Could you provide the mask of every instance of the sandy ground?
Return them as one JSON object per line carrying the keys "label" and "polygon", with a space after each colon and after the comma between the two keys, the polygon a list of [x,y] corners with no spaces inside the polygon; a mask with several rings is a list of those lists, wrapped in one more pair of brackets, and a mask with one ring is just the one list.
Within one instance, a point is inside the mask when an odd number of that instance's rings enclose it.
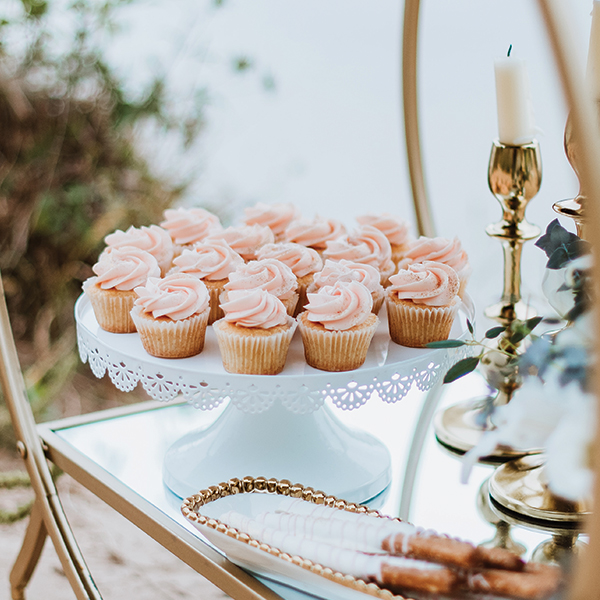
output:
{"label": "sandy ground", "polygon": [[[98,587],[105,600],[131,598],[174,600],[196,599],[219,600],[227,597],[224,593],[175,557],[67,475],[59,477],[58,487],[61,499],[77,540]],[[75,597],[65,577],[51,542],[47,539],[42,556],[27,590],[27,600],[64,600]],[[10,570],[19,550],[27,523],[25,519],[12,525],[0,525],[0,600],[10,599],[8,578]],[[5,507],[14,506],[32,497],[31,490],[0,490],[0,506]],[[20,461],[0,455],[0,470],[20,468]]]}

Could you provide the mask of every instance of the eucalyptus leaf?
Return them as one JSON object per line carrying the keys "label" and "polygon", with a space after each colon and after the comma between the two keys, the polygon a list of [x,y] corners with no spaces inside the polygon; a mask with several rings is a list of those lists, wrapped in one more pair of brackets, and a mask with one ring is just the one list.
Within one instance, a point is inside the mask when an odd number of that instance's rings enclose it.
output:
{"label": "eucalyptus leaf", "polygon": [[546,233],[536,241],[535,245],[544,251],[549,259],[559,247],[560,247],[571,242],[575,239],[579,239],[576,235],[563,228],[557,218],[547,226]]}
{"label": "eucalyptus leaf", "polygon": [[490,329],[485,333],[485,338],[488,339],[494,339],[496,338],[504,332],[506,328],[502,326],[498,326]]}
{"label": "eucalyptus leaf", "polygon": [[459,361],[449,369],[444,378],[443,383],[450,383],[475,370],[480,361],[480,357],[469,357]]}
{"label": "eucalyptus leaf", "polygon": [[526,336],[527,338],[528,332],[521,330],[515,332],[510,336],[509,340],[512,345],[515,346],[521,342]]}
{"label": "eucalyptus leaf", "polygon": [[431,342],[426,345],[427,348],[437,349],[444,348],[455,348],[460,347],[466,345],[464,341],[452,339],[447,339],[449,340],[444,340]]}
{"label": "eucalyptus leaf", "polygon": [[537,325],[543,320],[543,316],[536,316],[526,320],[524,323],[527,328],[530,332],[534,330]]}
{"label": "eucalyptus leaf", "polygon": [[470,320],[468,318],[466,321],[468,330],[473,336],[474,333],[474,329],[472,324]]}

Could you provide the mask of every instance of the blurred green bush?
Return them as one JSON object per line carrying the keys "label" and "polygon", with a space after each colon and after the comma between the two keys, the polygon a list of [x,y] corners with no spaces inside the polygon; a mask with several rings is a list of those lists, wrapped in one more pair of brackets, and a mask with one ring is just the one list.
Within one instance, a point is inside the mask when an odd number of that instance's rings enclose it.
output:
{"label": "blurred green bush", "polygon": [[[179,130],[189,143],[202,127],[202,112],[182,117],[172,116],[167,107],[163,80],[157,79],[136,100],[127,97],[95,40],[97,31],[108,32],[115,30],[115,12],[125,1],[76,0],[69,5],[68,16],[74,23],[72,40],[57,39],[52,24],[52,2],[43,0],[15,0],[10,18],[0,19],[0,266],[14,331],[32,405],[37,418],[53,418],[61,414],[91,410],[120,394],[104,383],[94,383],[87,367],[79,367],[75,349],[74,301],[81,292],[81,284],[90,274],[105,235],[114,229],[160,221],[161,212],[179,197],[186,186],[159,180],[140,157],[133,142],[132,127],[144,120],[153,120],[166,128]],[[11,445],[13,439],[6,409],[0,403],[0,445]]]}

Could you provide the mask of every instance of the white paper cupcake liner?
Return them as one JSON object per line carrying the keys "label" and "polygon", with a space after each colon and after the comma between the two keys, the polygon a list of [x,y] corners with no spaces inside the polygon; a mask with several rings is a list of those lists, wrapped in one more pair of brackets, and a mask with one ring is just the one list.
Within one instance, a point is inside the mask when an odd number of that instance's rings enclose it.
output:
{"label": "white paper cupcake liner", "polygon": [[369,346],[379,322],[378,317],[373,314],[369,315],[365,323],[345,331],[339,331],[327,330],[308,321],[305,312],[300,314],[298,318],[299,326],[303,341],[306,361],[310,366],[322,370],[335,372],[352,370],[360,367],[365,361]]}
{"label": "white paper cupcake liner", "polygon": [[272,334],[268,329],[248,328],[234,326],[221,319],[213,324],[213,328],[216,334],[225,370],[231,373],[273,375],[282,371],[285,365],[288,351],[297,324],[289,315],[285,328],[277,327]]}
{"label": "white paper cupcake liner", "polygon": [[155,319],[150,315],[142,312],[141,307],[137,306],[130,312],[136,326],[144,349],[153,356],[164,358],[183,358],[199,354],[203,349],[210,308],[209,307],[202,313],[177,321],[168,319]]}
{"label": "white paper cupcake liner", "polygon": [[460,300],[455,300],[452,305],[440,307],[433,307],[415,304],[411,301],[395,300],[388,295],[386,302],[390,337],[395,343],[405,346],[417,348],[423,347],[428,343],[448,339],[456,313],[460,304]]}
{"label": "white paper cupcake liner", "polygon": [[97,321],[101,328],[112,333],[135,333],[136,327],[130,315],[135,300],[137,296],[133,290],[121,290],[111,289],[105,290],[96,285],[94,281],[89,280],[84,283],[83,288],[91,303]]}

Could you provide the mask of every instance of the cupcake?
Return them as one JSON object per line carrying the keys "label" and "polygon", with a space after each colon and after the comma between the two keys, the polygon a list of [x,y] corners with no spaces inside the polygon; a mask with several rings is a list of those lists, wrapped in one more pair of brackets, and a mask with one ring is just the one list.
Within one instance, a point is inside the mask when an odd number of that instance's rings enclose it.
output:
{"label": "cupcake", "polygon": [[459,292],[459,278],[453,268],[445,264],[431,261],[410,265],[390,278],[390,286],[387,291],[386,303],[390,336],[395,343],[405,346],[419,348],[431,342],[448,339],[453,322],[460,303]]}
{"label": "cupcake", "polygon": [[276,241],[283,241],[285,230],[290,223],[299,217],[299,213],[292,203],[277,203],[269,205],[259,202],[255,205],[244,209],[245,217],[243,222],[247,225],[255,225],[268,226],[273,233]]}
{"label": "cupcake", "polygon": [[380,282],[380,276],[379,271],[370,265],[358,263],[346,260],[342,260],[338,262],[330,260],[326,260],[323,270],[315,274],[313,281],[307,292],[315,293],[323,287],[333,285],[338,281],[358,281],[367,287],[371,293],[373,300],[372,312],[377,315],[385,299],[384,289]]}
{"label": "cupcake", "polygon": [[174,259],[174,272],[190,274],[202,280],[208,289],[210,297],[210,306],[209,325],[223,317],[223,312],[220,307],[220,297],[228,280],[229,275],[238,267],[245,264],[241,256],[231,249],[225,241],[221,240],[197,244],[191,249],[184,249],[181,255]]}
{"label": "cupcake", "polygon": [[215,232],[208,237],[206,241],[210,242],[218,240],[223,240],[246,261],[255,259],[259,249],[266,244],[275,242],[273,233],[269,227],[260,225],[245,225],[247,226],[229,227],[219,232]]}
{"label": "cupcake", "polygon": [[362,284],[355,281],[349,282],[338,282],[333,286],[325,286],[316,294],[308,293],[309,303],[297,318],[302,336],[306,361],[312,367],[327,371],[348,371],[358,368],[364,363],[370,343],[379,322],[378,317],[372,313],[372,296],[368,289]]}
{"label": "cupcake", "polygon": [[399,264],[399,269],[404,269],[409,265],[415,263],[421,263],[427,261],[441,262],[453,268],[458,275],[460,282],[459,296],[464,296],[467,283],[471,273],[471,269],[467,255],[457,237],[452,240],[440,237],[432,238],[422,237],[410,242],[404,258]]}
{"label": "cupcake", "polygon": [[288,266],[275,259],[265,259],[252,261],[240,266],[229,275],[229,282],[224,285],[225,292],[221,298],[221,302],[228,301],[228,293],[237,290],[245,290],[264,289],[278,298],[282,301],[289,315],[293,316],[298,300],[298,295],[296,291],[298,286],[296,277]]}
{"label": "cupcake", "polygon": [[137,297],[134,291],[135,287],[145,284],[148,277],[160,277],[160,268],[155,257],[149,253],[136,247],[123,246],[118,248],[107,248],[100,256],[98,261],[92,268],[96,276],[84,281],[83,288],[91,303],[97,320],[101,328],[112,333],[132,333],[136,331],[135,325],[130,315],[131,310]]}
{"label": "cupcake", "polygon": [[164,220],[160,225],[168,231],[175,245],[175,255],[179,255],[182,251],[184,247],[190,247],[196,243],[201,242],[212,233],[223,229],[218,217],[212,213],[202,208],[196,208],[186,208],[168,209],[164,211]]}
{"label": "cupcake", "polygon": [[256,289],[252,290],[234,290],[229,293],[227,302],[221,304],[226,316],[214,323],[213,328],[216,334],[225,370],[232,373],[267,375],[275,375],[283,370],[292,338],[297,324],[287,313],[284,306],[280,300],[265,290]]}
{"label": "cupcake", "polygon": [[314,249],[321,253],[326,247],[327,242],[336,239],[345,234],[345,229],[343,225],[340,221],[333,219],[325,219],[317,216],[313,219],[299,219],[292,221],[285,231],[284,237],[287,242],[297,243]]}
{"label": "cupcake", "polygon": [[210,310],[208,290],[202,281],[192,275],[173,273],[162,279],[150,277],[145,285],[134,288],[137,298],[131,314],[144,348],[149,354],[161,358],[184,358],[199,354],[204,346],[205,334]]}
{"label": "cupcake", "polygon": [[351,234],[327,243],[327,247],[323,254],[324,258],[339,261],[343,259],[359,263],[371,265],[379,271],[382,285],[386,285],[390,276],[395,272],[396,266],[391,259],[392,255],[391,246],[384,234],[374,227],[366,225],[361,227]]}
{"label": "cupcake", "polygon": [[298,287],[297,291],[299,296],[294,316],[301,312],[307,301],[306,295],[308,288],[313,282],[314,274],[322,269],[323,265],[321,257],[314,249],[293,243],[280,243],[276,244],[267,244],[260,249],[257,256],[258,260],[269,258],[278,260],[289,267],[297,278]]}
{"label": "cupcake", "polygon": [[109,248],[119,248],[125,246],[130,246],[137,247],[148,252],[155,257],[160,267],[163,277],[171,267],[174,254],[174,248],[172,239],[167,230],[155,225],[148,227],[142,226],[141,228],[129,227],[126,231],[118,230],[106,236],[105,242]]}
{"label": "cupcake", "polygon": [[403,258],[406,251],[411,240],[408,224],[400,218],[386,213],[380,215],[368,214],[357,217],[357,222],[361,225],[367,225],[375,227],[384,234],[390,243],[392,252],[392,261],[396,264]]}

